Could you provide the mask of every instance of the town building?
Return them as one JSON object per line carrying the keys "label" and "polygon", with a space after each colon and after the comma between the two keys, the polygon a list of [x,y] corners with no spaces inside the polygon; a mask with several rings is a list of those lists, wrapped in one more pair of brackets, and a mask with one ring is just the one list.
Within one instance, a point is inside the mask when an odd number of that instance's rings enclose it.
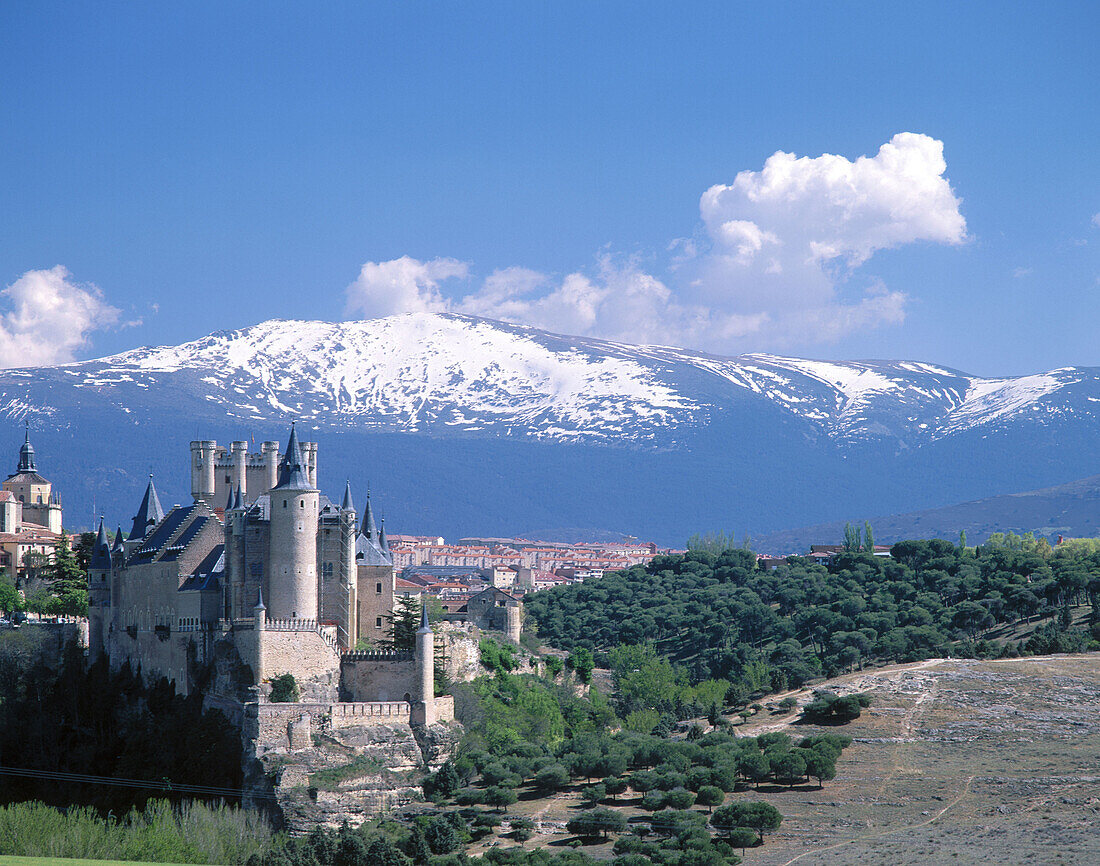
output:
{"label": "town building", "polygon": [[27,554],[38,554],[44,557],[52,557],[62,531],[62,508],[59,496],[53,489],[52,483],[37,471],[34,449],[30,441],[28,424],[25,433],[25,440],[19,451],[17,469],[2,482],[0,493],[0,565],[18,579],[25,571]]}

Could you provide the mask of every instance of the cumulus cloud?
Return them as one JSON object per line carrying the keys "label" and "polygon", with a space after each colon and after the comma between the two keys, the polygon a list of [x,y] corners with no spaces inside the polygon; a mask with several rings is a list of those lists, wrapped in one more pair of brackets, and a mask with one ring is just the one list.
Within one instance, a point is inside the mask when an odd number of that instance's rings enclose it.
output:
{"label": "cumulus cloud", "polygon": [[66,268],[59,265],[51,269],[28,271],[1,292],[11,309],[0,315],[0,367],[39,366],[65,362],[74,360],[76,351],[88,345],[91,332],[118,324],[120,310],[106,303],[100,290],[93,285],[75,283]]}
{"label": "cumulus cloud", "polygon": [[[827,154],[812,158],[777,151],[759,171],[740,171],[729,185],[714,185],[700,197],[701,235],[672,241],[666,278],[647,273],[637,259],[602,254],[590,272],[577,271],[559,278],[518,267],[495,271],[471,292],[458,288],[457,280],[468,280],[469,265],[448,258],[421,262],[409,257],[364,265],[359,279],[348,288],[348,311],[378,316],[399,312],[451,310],[572,333],[625,341],[693,346],[723,353],[831,341],[860,330],[903,322],[907,297],[857,273],[876,251],[918,242],[959,245],[967,239],[966,224],[947,178],[942,142],[925,135],[902,132],[883,145],[875,156],[855,159]],[[454,280],[445,295],[440,286]]]}
{"label": "cumulus cloud", "polygon": [[465,278],[468,272],[468,264],[449,258],[437,258],[424,263],[406,255],[396,260],[381,262],[368,262],[363,265],[358,279],[346,289],[346,314],[361,315],[366,318],[413,312],[440,312],[449,308],[449,303],[438,291],[440,282],[454,278]]}

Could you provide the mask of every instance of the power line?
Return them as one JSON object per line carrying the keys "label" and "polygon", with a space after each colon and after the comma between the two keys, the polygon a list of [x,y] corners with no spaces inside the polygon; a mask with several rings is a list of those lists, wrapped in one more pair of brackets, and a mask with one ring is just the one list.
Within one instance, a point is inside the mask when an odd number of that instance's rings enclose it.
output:
{"label": "power line", "polygon": [[254,799],[275,799],[274,793],[246,791],[242,789],[176,783],[169,780],[148,780],[130,779],[24,768],[0,767],[0,775],[20,776],[58,782],[81,782],[91,784],[116,786],[163,791],[170,793],[187,793],[213,797],[241,797],[248,796]]}

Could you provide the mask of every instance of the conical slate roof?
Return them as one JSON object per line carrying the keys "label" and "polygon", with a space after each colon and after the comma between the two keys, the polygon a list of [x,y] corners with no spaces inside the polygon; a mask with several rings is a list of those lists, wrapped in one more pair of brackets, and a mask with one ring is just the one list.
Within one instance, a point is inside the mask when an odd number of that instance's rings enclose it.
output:
{"label": "conical slate roof", "polygon": [[134,518],[133,526],[128,539],[135,540],[144,539],[151,528],[163,519],[164,513],[154,486],[152,475],[150,475],[150,479],[137,514]]}
{"label": "conical slate roof", "polygon": [[375,524],[369,491],[368,493],[360,533],[356,540],[356,549],[355,558],[357,562],[366,565],[392,565],[392,559],[387,548],[383,548],[384,537]]}
{"label": "conical slate roof", "polygon": [[103,519],[101,518],[95,543],[93,549],[89,565],[90,569],[110,570],[112,564],[111,557],[111,550],[106,533]]}
{"label": "conical slate roof", "polygon": [[227,500],[223,510],[226,512],[231,511],[234,507],[234,489],[230,487]]}
{"label": "conical slate roof", "polygon": [[340,507],[342,511],[355,511],[353,502],[351,488],[349,479],[346,484],[342,502]]}
{"label": "conical slate roof", "polygon": [[114,542],[111,551],[113,553],[122,551],[123,547],[124,536],[120,525],[118,525],[115,536]]}
{"label": "conical slate roof", "polygon": [[378,535],[378,547],[386,556],[391,558],[392,562],[392,557],[386,536],[384,523],[385,519],[383,516]]}
{"label": "conical slate roof", "polygon": [[244,496],[239,485],[237,485],[233,506],[234,510],[243,510],[245,507],[245,503]]}
{"label": "conical slate roof", "polygon": [[301,451],[295,427],[292,423],[292,428],[284,457],[280,464],[277,483],[274,489],[295,490],[315,490],[309,480],[307,469]]}
{"label": "conical slate roof", "polygon": [[420,634],[432,632],[429,622],[426,602],[422,602],[422,610],[421,625],[417,633]]}

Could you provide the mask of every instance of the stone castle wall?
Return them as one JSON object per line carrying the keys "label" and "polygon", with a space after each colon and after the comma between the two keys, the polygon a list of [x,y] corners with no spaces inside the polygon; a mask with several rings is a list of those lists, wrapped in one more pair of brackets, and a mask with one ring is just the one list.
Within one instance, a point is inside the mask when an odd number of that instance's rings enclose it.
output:
{"label": "stone castle wall", "polygon": [[341,661],[341,696],[350,701],[361,701],[369,699],[381,701],[398,701],[417,700],[418,684],[416,665],[411,655],[400,655],[392,659],[385,658],[385,653],[351,653],[344,656]]}

